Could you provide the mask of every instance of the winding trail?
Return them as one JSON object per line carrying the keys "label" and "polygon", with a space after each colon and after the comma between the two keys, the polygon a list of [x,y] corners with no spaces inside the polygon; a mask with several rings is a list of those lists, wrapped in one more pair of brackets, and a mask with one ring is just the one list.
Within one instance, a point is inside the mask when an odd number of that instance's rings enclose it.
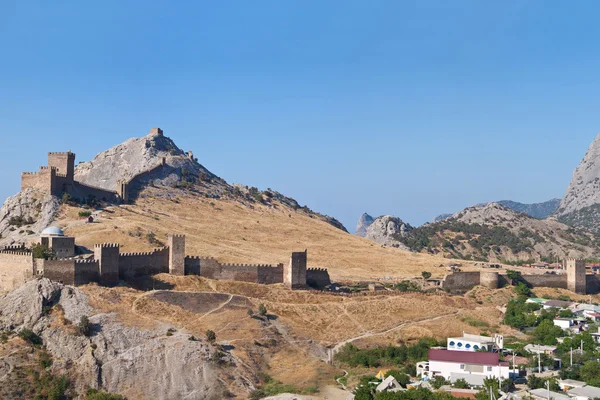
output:
{"label": "winding trail", "polygon": [[345,370],[343,370],[344,374],[344,376],[336,379],[336,382],[341,386],[343,390],[347,390],[346,386],[342,383],[341,382],[340,380],[348,376],[348,372]]}
{"label": "winding trail", "polygon": [[407,326],[435,321],[444,318],[455,315],[457,315],[461,310],[450,313],[441,315],[435,317],[418,320],[404,322],[396,326],[381,332],[368,332],[358,336],[344,340],[333,347],[332,351],[332,355],[334,355],[345,345],[354,341],[370,337],[382,335],[389,333]]}

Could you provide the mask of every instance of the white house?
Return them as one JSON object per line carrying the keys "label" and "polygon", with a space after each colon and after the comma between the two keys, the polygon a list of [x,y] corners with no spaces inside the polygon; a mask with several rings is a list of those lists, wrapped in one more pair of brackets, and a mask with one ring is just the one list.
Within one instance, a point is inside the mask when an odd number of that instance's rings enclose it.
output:
{"label": "white house", "polygon": [[495,334],[493,337],[476,335],[464,333],[462,337],[447,338],[447,346],[448,350],[465,351],[492,351],[494,348],[499,349],[503,349],[503,336]]}
{"label": "white house", "polygon": [[598,329],[598,332],[591,333],[592,338],[593,337],[596,342],[596,343],[600,344],[600,326]]}
{"label": "white house", "polygon": [[530,390],[529,393],[532,398],[538,400],[545,400],[549,399],[554,400],[572,400],[567,394],[553,392],[546,389],[538,389]]}
{"label": "white house", "polygon": [[487,352],[459,351],[436,349],[429,349],[429,371],[431,377],[439,375],[448,380],[452,380],[453,375],[464,377],[464,374],[482,375],[486,377],[509,379],[509,363],[504,361],[499,361],[499,353]]}

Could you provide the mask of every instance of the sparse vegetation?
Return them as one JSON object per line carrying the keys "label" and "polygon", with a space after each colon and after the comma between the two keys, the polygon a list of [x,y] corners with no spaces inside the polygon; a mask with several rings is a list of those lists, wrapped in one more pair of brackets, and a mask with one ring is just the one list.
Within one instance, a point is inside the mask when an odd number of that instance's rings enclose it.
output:
{"label": "sparse vegetation", "polygon": [[206,333],[206,337],[209,343],[214,344],[216,340],[216,334],[215,332],[211,330],[207,330]]}
{"label": "sparse vegetation", "polygon": [[25,341],[33,345],[38,346],[42,344],[42,340],[39,336],[29,329],[25,328],[23,328],[20,332],[19,330],[18,336]]}
{"label": "sparse vegetation", "polygon": [[77,326],[78,330],[79,333],[85,336],[89,336],[91,332],[91,325],[88,317],[84,315],[84,316],[81,317],[80,321]]}
{"label": "sparse vegetation", "polygon": [[33,258],[40,259],[49,259],[53,257],[55,257],[55,255],[54,251],[49,248],[48,246],[40,244],[34,244],[32,248],[31,249],[33,254]]}
{"label": "sparse vegetation", "polygon": [[[336,354],[336,360],[354,367],[358,366],[371,367],[379,367],[383,365],[406,366],[426,359],[430,348],[439,344],[438,341],[432,338],[425,338],[413,345],[392,346],[370,349],[360,349],[351,344],[345,345],[340,352]],[[408,375],[414,376],[414,373]]]}
{"label": "sparse vegetation", "polygon": [[266,306],[262,303],[258,305],[258,314],[261,316],[265,316],[267,314],[267,310]]}
{"label": "sparse vegetation", "polygon": [[89,389],[86,393],[85,400],[126,400],[126,398],[125,397],[118,394],[114,394],[103,391],[99,391],[95,389]]}

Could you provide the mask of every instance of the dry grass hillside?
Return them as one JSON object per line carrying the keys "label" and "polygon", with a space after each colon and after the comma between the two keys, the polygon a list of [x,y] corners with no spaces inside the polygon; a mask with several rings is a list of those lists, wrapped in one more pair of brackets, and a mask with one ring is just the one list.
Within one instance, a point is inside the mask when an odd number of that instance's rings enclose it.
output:
{"label": "dry grass hillside", "polygon": [[[342,280],[371,280],[386,276],[399,278],[420,275],[421,271],[428,270],[436,276],[443,275],[444,269],[438,267],[450,261],[441,257],[413,253],[379,245],[368,240],[348,234],[320,220],[295,211],[281,204],[270,206],[259,204],[249,205],[233,200],[208,199],[193,193],[175,189],[150,188],[133,205],[113,206],[99,212],[94,223],[86,224],[77,215],[81,208],[63,206],[55,223],[64,228],[67,234],[76,236],[76,244],[92,248],[94,244],[103,242],[120,243],[123,252],[145,251],[161,245],[151,239],[152,235],[165,244],[168,233],[182,233],[187,235],[186,250],[188,254],[216,257],[221,262],[276,264],[287,262],[291,251],[309,250],[309,267],[327,267],[333,279]],[[171,192],[170,196],[165,195],[167,190]]]}

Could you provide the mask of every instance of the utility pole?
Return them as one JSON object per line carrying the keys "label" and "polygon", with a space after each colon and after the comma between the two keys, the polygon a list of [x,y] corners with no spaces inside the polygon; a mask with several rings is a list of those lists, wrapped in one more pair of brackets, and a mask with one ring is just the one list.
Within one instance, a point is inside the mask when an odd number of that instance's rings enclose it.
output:
{"label": "utility pole", "polygon": [[541,357],[539,351],[538,354],[538,374],[541,374],[542,370],[541,372]]}
{"label": "utility pole", "polygon": [[573,348],[571,345],[570,356],[570,365],[572,368],[573,364]]}
{"label": "utility pole", "polygon": [[547,400],[548,400],[552,399],[550,397],[550,381],[548,380],[546,381],[547,387]]}

